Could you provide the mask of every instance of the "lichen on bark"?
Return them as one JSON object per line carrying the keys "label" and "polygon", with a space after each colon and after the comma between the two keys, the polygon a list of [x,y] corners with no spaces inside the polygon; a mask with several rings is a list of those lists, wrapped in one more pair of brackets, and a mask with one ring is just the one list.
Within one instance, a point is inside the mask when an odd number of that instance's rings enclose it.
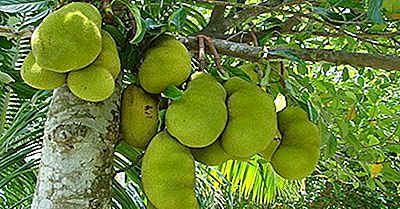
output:
{"label": "lichen on bark", "polygon": [[42,151],[41,162],[32,209],[92,209],[90,208],[102,209],[111,208],[111,185],[114,174],[112,164],[114,149],[119,139],[120,110],[120,103],[121,89],[118,85],[114,94],[108,99],[102,102],[95,103],[84,101],[71,94],[67,86],[64,86],[54,91],[52,100],[45,125],[45,131],[44,146]]}

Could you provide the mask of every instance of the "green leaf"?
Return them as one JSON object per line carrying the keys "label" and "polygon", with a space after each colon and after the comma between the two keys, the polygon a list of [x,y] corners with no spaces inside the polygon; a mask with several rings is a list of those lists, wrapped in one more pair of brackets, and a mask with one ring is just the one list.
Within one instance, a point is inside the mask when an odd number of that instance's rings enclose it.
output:
{"label": "green leaf", "polygon": [[142,41],[144,36],[146,32],[146,22],[141,18],[141,14],[139,8],[128,0],[115,0],[111,2],[111,6],[112,5],[117,1],[122,3],[127,6],[129,10],[132,14],[135,20],[136,26],[135,36],[130,40],[129,39],[129,43],[133,44],[137,44]]}
{"label": "green leaf", "polygon": [[181,31],[185,24],[186,16],[186,10],[183,8],[178,8],[169,18],[169,22],[170,24],[175,26],[175,28],[179,31]]}
{"label": "green leaf", "polygon": [[399,182],[400,180],[400,172],[391,168],[391,166],[387,164],[385,164],[384,167],[381,172],[382,172],[384,180],[386,181],[393,182]]}
{"label": "green leaf", "polygon": [[13,82],[15,82],[15,81],[12,76],[11,76],[6,73],[0,71],[0,83],[9,84]]}
{"label": "green leaf", "polygon": [[22,13],[36,11],[46,7],[50,0],[0,0],[0,11],[8,13]]}
{"label": "green leaf", "polygon": [[272,55],[281,56],[289,59],[296,62],[304,65],[304,61],[294,53],[292,51],[288,50],[277,50],[273,51],[268,52]]}
{"label": "green leaf", "polygon": [[368,10],[368,15],[369,19],[371,19],[374,23],[383,24],[384,22],[382,15],[380,11],[382,5],[382,1],[384,0],[370,0]]}
{"label": "green leaf", "polygon": [[170,99],[173,100],[178,100],[182,98],[183,94],[184,93],[175,86],[171,85],[169,85],[163,93],[164,93],[165,97]]}

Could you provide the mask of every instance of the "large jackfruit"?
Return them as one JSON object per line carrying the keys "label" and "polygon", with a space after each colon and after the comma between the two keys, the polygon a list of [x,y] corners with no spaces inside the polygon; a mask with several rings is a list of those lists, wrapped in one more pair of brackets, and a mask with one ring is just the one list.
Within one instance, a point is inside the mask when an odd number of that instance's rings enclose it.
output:
{"label": "large jackfruit", "polygon": [[302,109],[298,108],[289,107],[279,113],[278,114],[278,121],[279,129],[282,135],[282,142],[272,157],[271,162],[274,169],[278,174],[287,179],[300,179],[305,177],[311,173],[315,168],[319,159],[320,151],[320,134],[317,126],[308,120],[307,114]]}
{"label": "large jackfruit", "polygon": [[229,95],[227,104],[229,115],[229,120],[221,138],[222,145],[225,151],[231,155],[242,158],[249,157],[265,149],[275,136],[277,129],[277,122],[274,102],[272,96],[263,91],[255,85],[244,81],[239,78],[235,77],[228,80],[224,85]]}
{"label": "large jackfruit", "polygon": [[151,141],[144,155],[142,165],[142,180],[145,194],[156,208],[161,209],[197,209],[198,205],[195,194],[195,173],[194,160],[188,148],[180,144],[166,132],[158,133]]}
{"label": "large jackfruit", "polygon": [[97,65],[106,68],[112,75],[115,80],[120,72],[120,65],[121,67],[120,60],[118,54],[116,43],[108,32],[104,30],[103,29],[101,33],[102,35],[102,50],[98,57],[97,58],[91,65]]}
{"label": "large jackfruit", "polygon": [[35,62],[35,60],[34,56],[30,53],[29,53],[23,63],[20,74],[21,74],[22,79],[29,85],[35,88],[40,89],[54,89],[63,85],[65,82],[67,74],[63,73],[59,73],[43,69]]}
{"label": "large jackfruit", "polygon": [[128,142],[131,146],[138,148],[144,149],[148,144],[153,136],[156,134],[158,125],[158,99],[153,95],[151,95],[144,91],[140,88],[131,86],[124,90],[122,97],[121,114],[121,128],[123,135],[124,140]]}
{"label": "large jackfruit", "polygon": [[179,141],[186,146],[196,148],[205,147],[212,144],[217,139],[224,129],[227,121],[227,111],[225,103],[226,94],[224,88],[220,85],[216,79],[209,75],[203,75],[189,82],[188,86],[181,99],[172,102],[166,112],[165,120],[167,129],[167,131]]}
{"label": "large jackfruit", "polygon": [[191,148],[190,150],[193,155],[195,159],[195,160],[207,165],[214,166],[219,165],[231,159],[233,159],[232,156],[227,153],[226,153],[221,144],[221,140],[217,140],[217,141],[210,145],[206,147],[202,148]]}
{"label": "large jackfruit", "polygon": [[99,26],[98,13],[93,7],[85,3],[80,3],[63,7],[47,16],[33,33],[31,41],[32,51],[38,65],[47,70],[51,70],[57,72],[66,72],[83,68],[93,62],[100,53],[102,49],[102,40]]}
{"label": "large jackfruit", "polygon": [[154,46],[146,52],[144,61],[140,67],[138,76],[139,76],[140,85],[149,93],[158,94],[162,92],[170,85],[178,86],[182,84],[188,77],[191,71],[191,59],[189,53],[183,44],[171,37],[163,37],[153,42]]}
{"label": "large jackfruit", "polygon": [[78,97],[84,100],[94,102],[99,102],[104,100],[110,97],[114,91],[115,86],[115,82],[113,77],[109,71],[105,68],[100,66],[95,65],[91,65],[83,69],[75,71],[73,71],[68,74],[67,81],[68,86],[72,93]]}

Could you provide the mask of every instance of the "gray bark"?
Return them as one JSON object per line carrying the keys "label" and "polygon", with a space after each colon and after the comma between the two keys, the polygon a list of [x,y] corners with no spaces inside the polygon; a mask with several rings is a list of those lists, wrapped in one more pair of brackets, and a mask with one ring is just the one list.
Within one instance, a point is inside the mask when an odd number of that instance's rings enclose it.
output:
{"label": "gray bark", "polygon": [[72,94],[66,86],[54,90],[52,101],[45,125],[45,133],[44,146],[42,151],[41,162],[32,209],[105,209],[111,208],[111,185],[114,174],[112,166],[114,149],[119,139],[120,109],[120,104],[121,88],[117,87],[115,92],[112,97],[102,102],[95,103],[83,101]]}
{"label": "gray bark", "polygon": [[[278,48],[270,48],[267,52],[261,47],[252,46],[245,44],[239,43],[213,38],[212,40],[219,53],[221,54],[244,59],[251,61],[259,61],[263,59],[268,60],[276,60],[289,59],[282,55],[284,52],[289,52],[295,55],[299,58],[305,61],[318,62],[326,62],[338,65],[350,65],[354,67],[371,67],[377,69],[382,69],[388,71],[400,71],[400,58],[399,56],[349,52],[344,51],[311,49]],[[188,46],[191,51],[195,51],[198,50],[198,44],[197,37],[180,37],[181,41]],[[207,47],[206,51],[212,55],[212,51]]]}

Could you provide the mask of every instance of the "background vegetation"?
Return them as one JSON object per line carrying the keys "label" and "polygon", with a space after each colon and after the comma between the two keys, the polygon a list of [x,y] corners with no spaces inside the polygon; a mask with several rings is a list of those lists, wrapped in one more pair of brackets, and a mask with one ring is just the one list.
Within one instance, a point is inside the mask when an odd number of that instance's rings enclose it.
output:
{"label": "background vegetation", "polygon": [[[400,67],[395,71],[320,62],[307,62],[289,51],[283,51],[280,56],[285,57],[285,61],[263,60],[256,65],[263,74],[262,84],[283,104],[297,104],[306,109],[314,122],[318,123],[323,135],[322,156],[317,169],[312,175],[301,181],[286,181],[275,174],[270,165],[257,156],[248,162],[230,161],[219,167],[209,167],[197,163],[196,172],[198,179],[196,191],[202,208],[260,208],[273,207],[296,208],[312,207],[321,208],[400,208],[400,126]],[[224,7],[224,16],[235,20],[235,14],[245,11],[263,11],[254,13],[231,27],[222,34],[207,33],[219,38],[273,48],[286,47],[302,50],[307,48],[320,49],[330,49],[373,54],[398,55],[400,51],[400,21],[390,18],[387,11],[382,8],[382,0],[357,0],[261,1],[255,0],[239,1],[186,0],[178,1],[124,0],[106,1],[94,0],[90,2],[99,8],[104,18],[104,29],[110,32],[118,44],[123,67],[125,85],[136,81],[135,73],[143,52],[152,38],[161,33],[167,32],[179,37],[189,37],[208,30],[212,12],[215,5]],[[0,208],[28,208],[34,192],[46,112],[51,98],[51,92],[35,90],[24,84],[19,74],[22,61],[29,51],[29,37],[33,29],[50,12],[68,1],[42,0],[0,0]],[[118,146],[114,162],[117,173],[113,188],[113,208],[145,208],[146,201],[140,179],[140,160],[143,154],[122,143]],[[221,56],[221,64],[232,75],[247,77],[236,69],[249,63],[240,57]],[[211,72],[216,70],[214,57],[206,55],[207,67]],[[197,66],[199,61],[195,58],[192,63]],[[247,42],[249,34],[254,38]]]}

